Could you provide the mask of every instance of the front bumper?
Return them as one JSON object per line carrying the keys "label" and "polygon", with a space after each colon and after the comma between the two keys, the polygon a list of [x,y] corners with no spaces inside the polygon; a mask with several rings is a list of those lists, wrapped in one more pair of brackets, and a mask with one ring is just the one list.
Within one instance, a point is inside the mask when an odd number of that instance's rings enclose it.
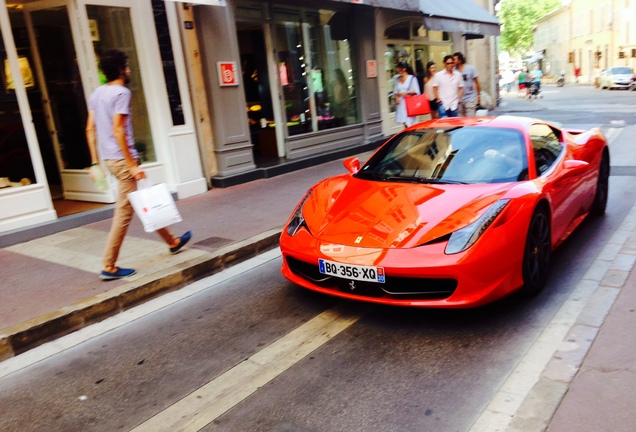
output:
{"label": "front bumper", "polygon": [[[468,250],[458,254],[448,255],[444,253],[446,242],[406,249],[376,249],[332,244],[319,241],[303,229],[292,237],[284,231],[280,242],[283,258],[282,273],[289,280],[308,289],[339,297],[381,304],[411,306],[447,308],[467,308],[489,303],[514,291],[522,285],[521,267],[525,234],[509,234],[499,228],[482,238]],[[383,267],[386,274],[386,283],[362,282],[320,274],[317,261],[321,258],[345,264]]]}

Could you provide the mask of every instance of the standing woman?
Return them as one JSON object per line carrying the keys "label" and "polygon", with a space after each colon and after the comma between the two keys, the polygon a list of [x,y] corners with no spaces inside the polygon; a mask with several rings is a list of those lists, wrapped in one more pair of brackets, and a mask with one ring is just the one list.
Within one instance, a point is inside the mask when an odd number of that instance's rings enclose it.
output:
{"label": "standing woman", "polygon": [[417,120],[417,116],[407,117],[406,106],[404,102],[404,98],[410,96],[420,94],[420,89],[416,78],[408,72],[408,65],[404,62],[399,62],[396,67],[396,69],[399,75],[396,80],[395,83],[393,95],[396,106],[396,122],[403,124],[408,127],[416,123]]}
{"label": "standing woman", "polygon": [[430,107],[431,111],[431,115],[432,119],[439,118],[438,108],[439,104],[436,99],[435,94],[433,88],[433,78],[437,70],[435,62],[431,61],[426,64],[426,73],[424,81],[424,92],[429,100]]}

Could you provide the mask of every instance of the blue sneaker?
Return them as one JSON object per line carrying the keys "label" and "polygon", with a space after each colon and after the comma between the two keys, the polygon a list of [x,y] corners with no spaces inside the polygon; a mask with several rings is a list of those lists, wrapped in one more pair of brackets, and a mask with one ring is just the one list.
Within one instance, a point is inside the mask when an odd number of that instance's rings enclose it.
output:
{"label": "blue sneaker", "polygon": [[192,236],[192,232],[190,231],[189,230],[180,237],[180,241],[178,245],[169,249],[172,254],[175,254],[179,252],[183,246],[185,246],[190,240]]}
{"label": "blue sneaker", "polygon": [[115,272],[111,272],[103,271],[100,273],[99,278],[103,280],[114,280],[123,278],[128,277],[135,274],[137,270],[133,269],[118,268]]}

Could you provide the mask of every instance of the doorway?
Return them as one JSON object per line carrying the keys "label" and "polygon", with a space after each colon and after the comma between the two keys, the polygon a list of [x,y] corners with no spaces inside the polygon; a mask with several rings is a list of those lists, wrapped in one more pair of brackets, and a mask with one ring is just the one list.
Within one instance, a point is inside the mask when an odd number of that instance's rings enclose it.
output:
{"label": "doorway", "polygon": [[274,111],[271,94],[270,81],[264,30],[262,24],[256,23],[237,22],[237,35],[241,64],[242,82],[244,87],[247,117],[253,149],[254,162],[260,166],[279,162],[279,157],[277,143],[276,125],[274,119]]}
{"label": "doorway", "polygon": [[68,188],[61,174],[67,170],[81,170],[90,165],[90,158],[85,132],[87,114],[86,101],[81,79],[68,13],[65,5],[49,8],[31,10],[26,16],[30,42],[35,59],[36,74],[41,92],[41,101],[32,101],[37,104],[38,115],[34,116],[34,122],[40,144],[48,183],[54,207],[59,217],[82,211],[81,201],[71,199],[65,192]]}

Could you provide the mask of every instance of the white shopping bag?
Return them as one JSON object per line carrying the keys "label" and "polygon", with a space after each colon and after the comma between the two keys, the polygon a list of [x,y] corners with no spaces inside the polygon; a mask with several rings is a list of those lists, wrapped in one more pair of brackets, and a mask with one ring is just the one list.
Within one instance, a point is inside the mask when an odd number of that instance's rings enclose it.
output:
{"label": "white shopping bag", "polygon": [[163,183],[151,186],[149,180],[145,179],[138,183],[139,190],[128,194],[128,198],[135,212],[141,221],[143,225],[145,232],[152,232],[178,222],[183,221],[181,217],[170,192],[165,183]]}

